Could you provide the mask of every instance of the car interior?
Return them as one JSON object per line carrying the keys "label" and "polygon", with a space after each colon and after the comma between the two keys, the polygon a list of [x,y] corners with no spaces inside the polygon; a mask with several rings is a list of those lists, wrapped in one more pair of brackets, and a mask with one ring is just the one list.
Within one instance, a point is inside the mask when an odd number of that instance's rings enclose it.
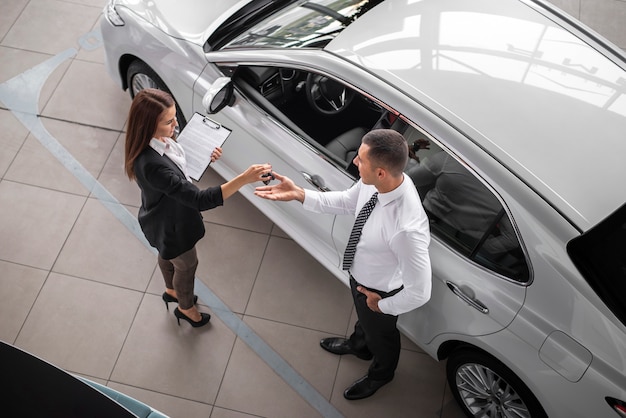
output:
{"label": "car interior", "polygon": [[[415,184],[431,223],[431,231],[454,249],[475,262],[511,279],[521,282],[527,281],[529,273],[525,257],[511,222],[497,197],[463,164],[446,152],[419,129],[367,97],[328,77],[298,69],[267,66],[240,66],[229,72],[235,87],[259,107],[333,161],[356,179],[359,173],[352,162],[365,134],[372,129],[383,128],[393,129],[403,134],[407,142],[410,158],[405,171]],[[444,203],[461,210],[440,210]],[[436,167],[440,162],[444,166]]]}

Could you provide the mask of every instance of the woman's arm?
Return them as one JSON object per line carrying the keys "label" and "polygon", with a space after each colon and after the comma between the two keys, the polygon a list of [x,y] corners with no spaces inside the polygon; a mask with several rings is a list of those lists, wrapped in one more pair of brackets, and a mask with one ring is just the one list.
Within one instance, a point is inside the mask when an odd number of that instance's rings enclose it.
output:
{"label": "woman's arm", "polygon": [[221,188],[223,200],[227,199],[235,193],[242,187],[247,184],[264,180],[263,175],[271,172],[271,165],[267,164],[256,164],[249,167],[248,169],[231,180],[221,185]]}

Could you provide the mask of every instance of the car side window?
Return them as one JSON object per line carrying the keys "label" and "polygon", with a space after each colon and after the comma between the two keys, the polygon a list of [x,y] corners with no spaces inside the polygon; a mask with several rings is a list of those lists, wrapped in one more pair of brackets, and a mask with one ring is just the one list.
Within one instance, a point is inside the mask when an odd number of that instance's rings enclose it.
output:
{"label": "car side window", "polygon": [[526,282],[529,277],[528,267],[520,244],[508,215],[495,195],[473,174],[462,164],[451,155],[434,144],[430,143],[417,130],[409,129],[405,133],[412,157],[407,166],[406,172],[416,185],[431,224],[431,233],[473,261],[495,272],[520,282]]}
{"label": "car side window", "polygon": [[351,89],[339,81],[316,73],[287,67],[241,65],[235,68],[222,68],[223,72],[229,75],[240,92],[284,126],[332,160],[340,168],[357,178],[358,171],[352,162],[364,135],[371,129],[382,128],[396,129],[406,137],[411,157],[405,170],[415,183],[431,222],[432,233],[475,262],[509,278],[522,282],[527,281],[529,275],[523,252],[511,223],[500,202],[490,190],[465,167],[449,154],[427,140],[425,135],[391,111],[382,107],[370,99]]}
{"label": "car side window", "polygon": [[235,68],[222,68],[222,72],[230,77],[242,94],[255,103],[276,120],[326,155],[340,167],[356,177],[356,173],[351,164],[364,134],[376,126],[385,113],[382,108],[361,94],[351,89],[341,82],[314,72],[285,67],[241,65]]}

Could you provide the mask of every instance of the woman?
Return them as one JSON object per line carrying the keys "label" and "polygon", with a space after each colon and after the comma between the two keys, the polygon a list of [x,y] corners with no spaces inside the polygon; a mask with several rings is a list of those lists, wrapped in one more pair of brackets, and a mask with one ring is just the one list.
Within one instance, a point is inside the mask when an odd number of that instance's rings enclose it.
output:
{"label": "woman", "polygon": [[[205,230],[201,212],[219,206],[243,186],[252,182],[265,180],[260,176],[271,172],[271,166],[267,164],[252,165],[244,172],[222,185],[201,190],[193,184],[187,173],[184,149],[174,140],[177,124],[175,102],[170,94],[156,89],[146,89],[137,93],[130,107],[125,146],[125,170],[130,180],[135,180],[141,189],[142,202],[138,217],[141,228],[149,243],[158,250],[158,264],[164,278],[166,289],[162,296],[167,308],[169,302],[178,302],[178,307],[173,311],[180,326],[180,319],[188,321],[194,328],[208,324],[211,316],[207,313],[200,313],[195,306],[198,297],[193,294],[195,273],[198,263],[195,245],[204,236]],[[221,156],[222,149],[216,148],[211,157],[214,162]]]}

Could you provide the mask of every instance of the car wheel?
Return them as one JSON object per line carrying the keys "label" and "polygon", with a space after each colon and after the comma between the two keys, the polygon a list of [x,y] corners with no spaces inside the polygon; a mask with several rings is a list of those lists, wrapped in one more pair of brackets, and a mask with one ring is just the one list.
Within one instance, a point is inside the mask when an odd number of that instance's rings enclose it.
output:
{"label": "car wheel", "polygon": [[547,417],[541,406],[533,394],[519,378],[509,369],[500,362],[492,357],[477,351],[465,349],[453,352],[448,359],[446,368],[447,378],[454,397],[468,417],[513,417],[540,418]]}
{"label": "car wheel", "polygon": [[[139,91],[148,88],[154,88],[165,91],[171,94],[170,91],[158,75],[145,63],[139,60],[135,60],[129,65],[127,73],[127,82],[128,88],[131,98],[134,98]],[[178,130],[182,129],[186,124],[186,120],[177,102],[176,103],[176,115],[178,123]]]}

